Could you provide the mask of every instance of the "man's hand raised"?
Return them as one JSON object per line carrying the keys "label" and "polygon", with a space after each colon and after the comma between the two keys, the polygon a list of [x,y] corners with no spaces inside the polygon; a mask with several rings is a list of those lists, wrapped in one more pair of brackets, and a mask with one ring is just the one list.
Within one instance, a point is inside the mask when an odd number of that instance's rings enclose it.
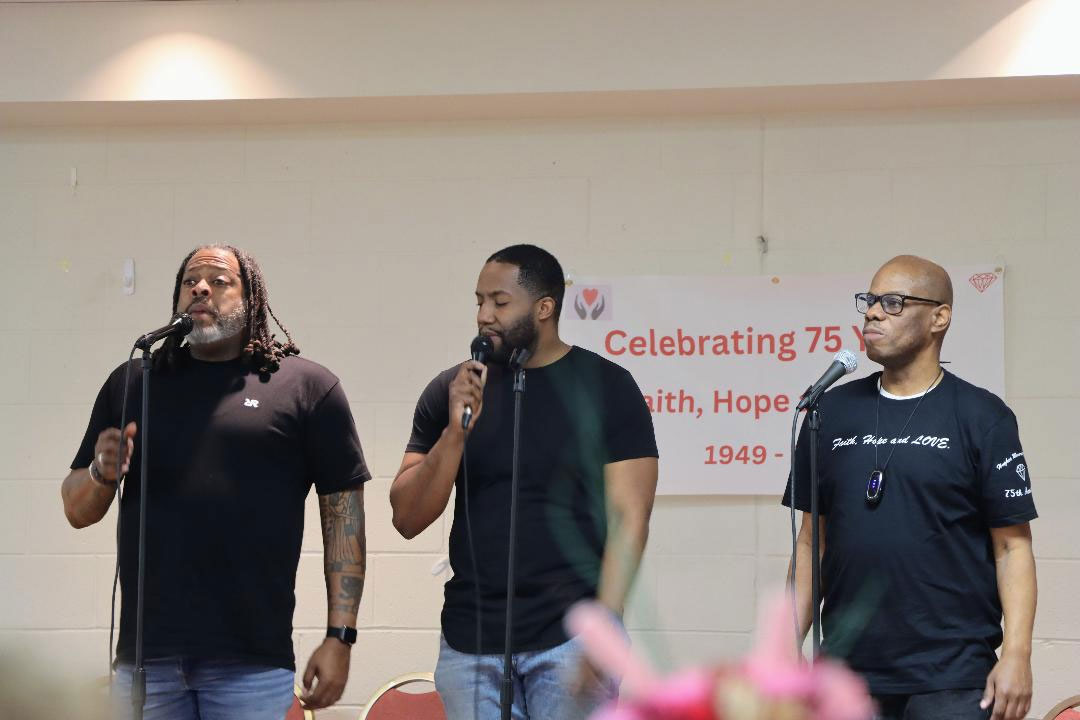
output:
{"label": "man's hand raised", "polygon": [[[93,463],[103,480],[109,484],[116,484],[120,476],[128,472],[134,446],[134,438],[138,429],[134,421],[127,424],[123,431],[117,428],[107,428],[100,433],[95,445]],[[118,477],[117,471],[118,461],[120,466]]]}

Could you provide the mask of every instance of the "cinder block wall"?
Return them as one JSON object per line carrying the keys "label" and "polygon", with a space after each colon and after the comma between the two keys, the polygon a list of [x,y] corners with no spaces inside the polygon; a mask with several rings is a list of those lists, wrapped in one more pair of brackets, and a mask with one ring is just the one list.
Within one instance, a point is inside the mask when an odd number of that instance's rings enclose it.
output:
{"label": "cinder block wall", "polygon": [[[391,528],[387,486],[400,461],[417,395],[434,373],[462,358],[475,329],[473,287],[482,260],[496,248],[522,240],[547,246],[576,274],[734,274],[872,271],[890,255],[911,251],[945,263],[993,261],[1006,267],[1006,398],[1019,416],[1041,518],[1033,524],[1041,593],[1033,655],[1036,716],[1080,688],[1079,553],[1075,540],[1080,478],[1073,410],[1079,397],[1080,313],[1075,287],[1080,268],[1080,105],[781,116],[337,125],[0,129],[0,237],[6,296],[0,307],[0,578],[0,642],[65,678],[104,676],[115,515],[89,530],[72,531],[63,518],[58,487],[81,437],[94,396],[135,335],[166,319],[175,270],[185,252],[198,243],[228,241],[253,251],[268,276],[272,304],[305,353],[341,376],[375,479],[366,490],[370,565],[349,686],[341,705],[319,717],[353,719],[374,688],[398,673],[434,667],[443,576],[432,572],[446,551],[446,520],[407,543]],[[773,497],[660,498],[628,622],[638,646],[663,667],[736,654],[749,644],[757,593],[781,581],[790,544],[786,516]],[[301,668],[323,634],[325,615],[317,508],[312,496],[297,584],[296,645]],[[120,273],[127,256],[137,262],[136,294],[122,295]],[[759,256],[755,237],[769,237],[769,254]]]}

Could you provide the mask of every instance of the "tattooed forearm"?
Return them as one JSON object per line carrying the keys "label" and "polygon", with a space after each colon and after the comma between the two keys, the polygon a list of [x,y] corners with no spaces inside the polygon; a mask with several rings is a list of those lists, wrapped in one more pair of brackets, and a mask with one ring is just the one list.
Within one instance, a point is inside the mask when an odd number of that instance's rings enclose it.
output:
{"label": "tattooed forearm", "polygon": [[326,578],[330,626],[355,625],[356,617],[361,599],[366,571],[366,544],[362,487],[356,489],[319,497],[324,543],[324,567]]}

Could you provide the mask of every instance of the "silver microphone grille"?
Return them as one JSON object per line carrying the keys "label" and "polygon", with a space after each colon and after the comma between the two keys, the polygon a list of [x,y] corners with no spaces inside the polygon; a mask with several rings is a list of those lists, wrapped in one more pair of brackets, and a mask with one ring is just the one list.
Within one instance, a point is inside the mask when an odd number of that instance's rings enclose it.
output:
{"label": "silver microphone grille", "polygon": [[834,357],[834,361],[840,362],[845,368],[845,374],[849,374],[855,371],[858,365],[856,356],[851,352],[847,350],[840,350]]}

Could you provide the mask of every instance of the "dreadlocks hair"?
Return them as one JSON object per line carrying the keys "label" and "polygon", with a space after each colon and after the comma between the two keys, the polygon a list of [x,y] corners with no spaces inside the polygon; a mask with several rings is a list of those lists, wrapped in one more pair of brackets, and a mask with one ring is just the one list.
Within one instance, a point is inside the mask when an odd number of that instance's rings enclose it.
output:
{"label": "dreadlocks hair", "polygon": [[[242,360],[261,375],[267,375],[276,371],[284,357],[301,353],[289,332],[277,318],[270,307],[265,279],[255,259],[245,251],[227,244],[212,244],[194,248],[182,261],[177,273],[172,299],[171,312],[176,312],[186,268],[194,254],[203,249],[219,249],[231,252],[238,262],[243,291],[246,315],[244,331],[245,345],[241,354]],[[186,354],[181,352],[181,338],[170,336],[152,358],[155,366],[175,367]],[[269,318],[273,320],[284,334],[287,342],[280,343],[270,331]]]}
{"label": "dreadlocks hair", "polygon": [[491,255],[486,262],[497,262],[516,266],[518,270],[518,283],[535,299],[550,297],[555,301],[553,317],[556,325],[560,316],[565,292],[565,278],[563,270],[556,258],[549,252],[537,246],[529,244],[520,244],[507,247]]}

